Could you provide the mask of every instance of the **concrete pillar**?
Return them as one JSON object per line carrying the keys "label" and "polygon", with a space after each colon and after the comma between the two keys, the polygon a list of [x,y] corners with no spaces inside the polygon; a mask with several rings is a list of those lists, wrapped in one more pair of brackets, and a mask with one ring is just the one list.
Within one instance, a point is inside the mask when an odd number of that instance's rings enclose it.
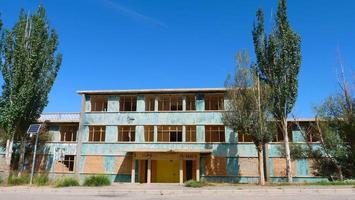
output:
{"label": "concrete pillar", "polygon": [[158,111],[158,107],[159,103],[158,104],[159,96],[155,96],[154,107],[154,111]]}
{"label": "concrete pillar", "polygon": [[155,140],[152,140],[156,143],[158,140],[158,127],[156,126],[154,126],[153,139]]}
{"label": "concrete pillar", "polygon": [[182,96],[182,107],[183,111],[186,111],[186,96]]}
{"label": "concrete pillar", "polygon": [[184,178],[183,169],[183,161],[181,158],[179,161],[179,182],[182,186],[183,182],[183,176]]}
{"label": "concrete pillar", "polygon": [[151,159],[148,159],[147,174],[147,182],[148,184],[151,183]]}
{"label": "concrete pillar", "polygon": [[200,157],[198,154],[196,161],[196,181],[200,181]]}
{"label": "concrete pillar", "polygon": [[131,183],[135,183],[135,160],[132,156],[132,161],[131,176]]}
{"label": "concrete pillar", "polygon": [[186,142],[186,127],[185,124],[182,128],[182,142]]}

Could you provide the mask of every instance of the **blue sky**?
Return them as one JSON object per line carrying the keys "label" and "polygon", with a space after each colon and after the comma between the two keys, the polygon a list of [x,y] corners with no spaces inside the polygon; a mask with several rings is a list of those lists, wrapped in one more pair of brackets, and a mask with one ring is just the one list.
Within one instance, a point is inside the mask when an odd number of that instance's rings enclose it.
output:
{"label": "blue sky", "polygon": [[[60,43],[59,50],[64,56],[62,67],[49,98],[49,104],[44,112],[80,111],[80,99],[76,91],[80,90],[103,89],[171,88],[216,87],[222,87],[227,74],[233,73],[235,64],[234,57],[237,51],[248,49],[253,60],[255,59],[251,34],[252,26],[257,8],[263,8],[266,16],[266,23],[270,26],[272,13],[276,11],[278,0],[228,0],[224,1],[214,0],[170,0],[131,0],[127,1],[109,0],[50,0],[46,1],[10,0],[0,0],[0,11],[5,27],[11,27],[17,20],[21,7],[33,13],[39,4],[45,5],[51,26],[55,28],[59,34]],[[337,90],[336,73],[338,48],[348,71],[355,70],[355,14],[355,3],[349,0],[327,1],[319,0],[305,1],[294,1],[288,0],[289,19],[294,30],[300,34],[302,39],[302,64],[299,79],[299,95],[294,112],[297,117],[313,117],[313,107]]]}

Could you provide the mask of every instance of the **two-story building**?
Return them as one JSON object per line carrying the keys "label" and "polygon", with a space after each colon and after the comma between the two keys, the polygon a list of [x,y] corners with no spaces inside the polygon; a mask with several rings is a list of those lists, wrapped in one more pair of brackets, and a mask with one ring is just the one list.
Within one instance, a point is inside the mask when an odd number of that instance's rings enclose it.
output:
{"label": "two-story building", "polygon": [[[82,98],[81,113],[63,113],[43,114],[39,121],[48,124],[49,134],[53,136],[51,141],[38,151],[37,169],[48,170],[52,176],[71,175],[76,175],[82,178],[88,175],[97,174],[104,174],[110,177],[114,182],[165,183],[182,183],[189,179],[199,180],[203,178],[209,181],[218,182],[258,182],[257,155],[255,146],[247,135],[240,134],[224,126],[222,120],[222,114],[227,103],[225,88],[204,88],[202,89],[167,89],[78,91]],[[274,141],[265,146],[266,158],[266,177],[272,181],[285,181],[285,168],[286,162],[279,149],[282,145],[282,134],[276,134]],[[314,175],[311,161],[306,159],[292,161],[293,176],[295,181],[318,181],[323,179]],[[305,142],[300,131],[290,125],[290,136],[291,142]]]}

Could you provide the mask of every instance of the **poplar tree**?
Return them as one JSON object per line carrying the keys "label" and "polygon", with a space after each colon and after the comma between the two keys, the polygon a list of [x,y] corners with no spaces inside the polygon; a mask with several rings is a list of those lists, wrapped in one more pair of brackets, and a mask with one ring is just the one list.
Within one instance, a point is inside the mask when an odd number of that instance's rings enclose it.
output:
{"label": "poplar tree", "polygon": [[20,156],[20,170],[21,170],[24,157],[26,141],[28,137],[25,132],[29,125],[37,120],[48,102],[48,95],[53,85],[62,61],[62,55],[57,52],[58,40],[58,36],[55,30],[50,28],[44,7],[40,6],[35,13],[31,15],[27,14],[22,9],[18,20],[11,30],[3,30],[0,43],[0,68],[4,82],[2,86],[2,95],[0,98],[0,125],[4,130],[5,134],[4,137],[8,140],[6,153],[11,157],[6,158],[11,160],[12,144],[13,140],[20,142],[21,147]]}
{"label": "poplar tree", "polygon": [[226,82],[227,94],[229,101],[228,105],[226,107],[226,112],[223,113],[223,121],[226,126],[230,127],[239,134],[243,134],[251,136],[256,148],[258,157],[258,162],[259,184],[264,186],[265,182],[264,167],[264,145],[272,140],[273,134],[275,131],[271,113],[271,104],[269,104],[270,94],[269,86],[260,80],[258,73],[254,67],[250,66],[249,56],[246,50],[237,54],[237,64],[234,78],[229,77]]}
{"label": "poplar tree", "polygon": [[262,79],[271,87],[272,95],[271,103],[273,104],[273,116],[278,123],[279,127],[283,134],[286,159],[286,171],[288,182],[292,182],[291,158],[290,155],[289,140],[287,132],[287,118],[294,106],[296,101],[298,90],[298,75],[301,62],[300,40],[300,36],[292,30],[288,21],[286,9],[286,0],[279,0],[278,8],[275,19],[275,24],[270,34],[266,36],[264,28],[264,16],[263,11],[259,9],[256,14],[257,18],[257,23],[255,24],[252,32],[255,52],[257,60],[257,66]]}

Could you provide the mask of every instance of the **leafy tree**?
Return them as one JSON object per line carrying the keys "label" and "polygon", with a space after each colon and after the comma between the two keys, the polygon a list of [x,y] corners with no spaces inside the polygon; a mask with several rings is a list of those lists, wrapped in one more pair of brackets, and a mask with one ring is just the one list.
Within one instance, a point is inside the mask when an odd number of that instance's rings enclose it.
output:
{"label": "leafy tree", "polygon": [[300,41],[300,37],[291,28],[288,21],[286,9],[286,0],[279,0],[277,13],[275,19],[275,24],[272,31],[269,35],[266,35],[264,29],[264,16],[263,11],[259,9],[256,14],[257,18],[257,22],[252,31],[254,45],[257,61],[257,67],[261,77],[271,88],[272,97],[270,102],[273,104],[273,115],[283,133],[286,158],[286,168],[287,178],[290,183],[292,181],[291,159],[290,154],[289,141],[287,131],[287,118],[295,104],[298,90],[298,75],[301,62]]}
{"label": "leafy tree", "polygon": [[258,162],[259,182],[261,185],[265,184],[264,168],[263,161],[264,161],[263,154],[264,154],[263,150],[264,144],[271,141],[274,131],[273,123],[270,123],[271,115],[271,104],[269,104],[270,94],[268,85],[261,81],[255,68],[251,67],[247,51],[244,51],[236,55],[237,63],[234,79],[229,77],[226,82],[227,94],[230,103],[226,107],[226,111],[223,115],[223,120],[226,126],[228,126],[232,128],[240,134],[245,134],[251,136],[258,152]]}
{"label": "leafy tree", "polygon": [[[58,36],[54,29],[51,29],[48,22],[44,7],[40,6],[33,15],[26,14],[22,9],[18,20],[12,29],[3,31],[0,43],[0,68],[4,82],[2,89],[2,95],[0,99],[0,126],[5,130],[5,137],[9,140],[15,140],[20,141],[21,147],[20,166],[22,165],[24,157],[26,140],[28,139],[25,133],[28,126],[35,121],[40,115],[48,102],[48,96],[56,77],[62,61],[62,55],[57,52],[58,40]],[[12,149],[11,145],[7,145],[8,151]]]}

